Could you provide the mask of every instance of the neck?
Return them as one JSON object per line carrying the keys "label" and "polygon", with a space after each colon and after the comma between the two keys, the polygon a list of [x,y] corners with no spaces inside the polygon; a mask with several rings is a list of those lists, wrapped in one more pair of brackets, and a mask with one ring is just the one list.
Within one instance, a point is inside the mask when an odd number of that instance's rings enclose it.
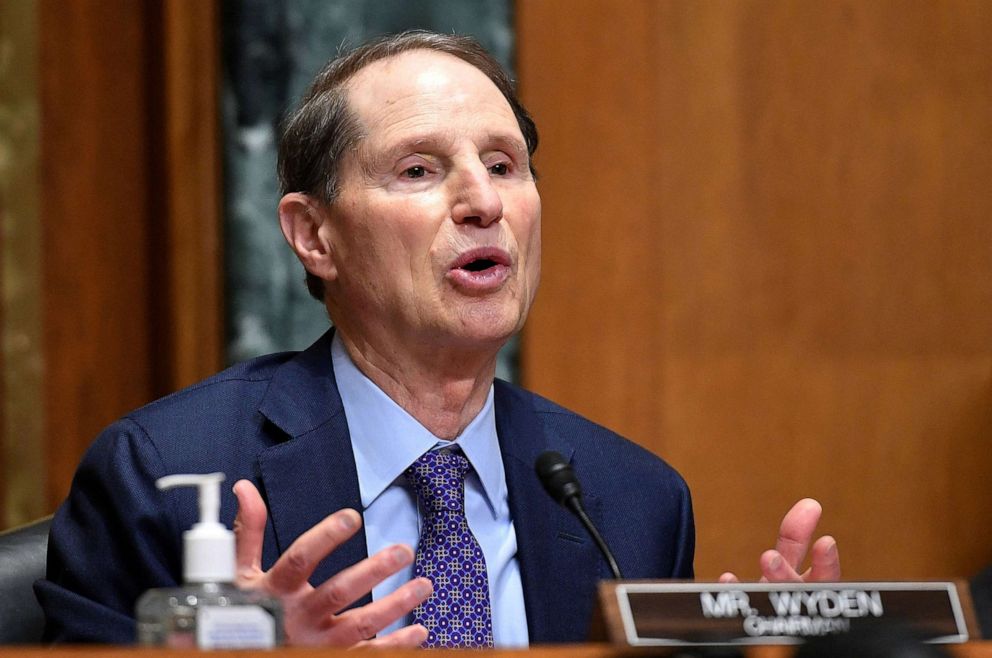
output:
{"label": "neck", "polygon": [[359,340],[338,328],[344,346],[356,367],[387,395],[435,436],[449,441],[457,438],[483,407],[495,375],[496,351],[492,348],[476,350],[432,349],[421,355],[407,350],[391,350]]}

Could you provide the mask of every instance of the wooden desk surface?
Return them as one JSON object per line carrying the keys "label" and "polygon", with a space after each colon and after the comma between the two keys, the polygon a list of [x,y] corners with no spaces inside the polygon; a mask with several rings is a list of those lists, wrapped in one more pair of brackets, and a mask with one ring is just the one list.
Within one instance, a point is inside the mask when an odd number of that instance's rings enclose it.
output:
{"label": "wooden desk surface", "polygon": [[[217,652],[192,652],[184,650],[125,647],[90,646],[49,648],[43,647],[9,647],[0,647],[0,654],[5,658],[99,658],[106,656],[121,658],[132,656],[136,658],[156,657],[169,658],[201,653],[206,654]],[[235,650],[222,652],[223,658],[256,658],[261,654],[274,658],[284,656],[291,658],[355,658],[356,653],[373,655],[377,658],[423,658],[427,655],[434,656],[465,656],[467,651],[433,650],[427,654],[422,650],[363,650],[284,648],[265,652]],[[620,649],[604,644],[586,644],[582,645],[539,646],[526,650],[497,650],[485,652],[494,658],[602,658],[624,658],[659,655],[657,651]],[[958,645],[945,645],[949,653],[957,658],[992,658],[992,640]],[[792,655],[795,648],[790,646],[759,646],[746,648],[743,654],[748,658],[786,658]]]}

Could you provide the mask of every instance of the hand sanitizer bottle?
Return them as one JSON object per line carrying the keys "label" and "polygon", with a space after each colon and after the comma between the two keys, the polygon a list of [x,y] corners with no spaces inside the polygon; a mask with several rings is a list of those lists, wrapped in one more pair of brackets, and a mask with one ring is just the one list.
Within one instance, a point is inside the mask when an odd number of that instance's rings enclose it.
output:
{"label": "hand sanitizer bottle", "polygon": [[183,486],[198,486],[200,521],[184,534],[184,587],[150,590],[139,598],[136,608],[138,642],[143,645],[206,649],[267,648],[281,645],[283,640],[282,609],[280,601],[262,592],[238,589],[234,584],[235,570],[235,540],[233,532],[219,522],[220,484],[225,478],[223,473],[169,476],[158,479],[156,485],[162,490]]}

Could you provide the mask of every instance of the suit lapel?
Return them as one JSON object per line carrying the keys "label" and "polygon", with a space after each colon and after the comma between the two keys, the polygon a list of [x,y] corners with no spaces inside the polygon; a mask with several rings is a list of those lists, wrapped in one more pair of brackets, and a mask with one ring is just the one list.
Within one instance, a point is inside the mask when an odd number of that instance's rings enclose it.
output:
{"label": "suit lapel", "polygon": [[[283,553],[295,539],[333,512],[346,507],[362,510],[357,474],[346,418],[332,369],[330,347],[331,330],[312,346],[278,369],[259,408],[263,416],[290,438],[265,450],[258,456],[262,484],[276,541],[276,555]],[[366,537],[363,529],[321,563],[310,579],[312,584],[318,584],[345,568],[367,557]],[[367,597],[357,605],[371,600]]]}
{"label": "suit lapel", "polygon": [[[545,492],[534,471],[535,460],[543,450],[557,450],[570,460],[574,451],[571,447],[546,433],[542,422],[533,409],[531,400],[502,382],[496,381],[496,423],[506,474],[510,509],[517,538],[517,557],[520,568],[531,644],[574,640],[588,633],[589,612],[596,584],[601,577],[598,553],[581,524]],[[586,496],[584,501],[591,517],[598,522],[600,508],[596,500]]]}
{"label": "suit lapel", "polygon": [[[578,520],[547,496],[534,472],[534,461],[543,450],[557,450],[570,460],[574,450],[565,442],[546,432],[530,397],[498,380],[495,388],[496,424],[507,481],[509,504],[517,538],[517,557],[520,568],[531,643],[573,641],[586,633],[596,584],[603,575],[600,557]],[[333,512],[348,506],[361,511],[360,492],[348,426],[331,365],[330,345],[332,330],[314,344],[278,369],[258,409],[262,415],[290,438],[263,451],[259,456],[261,488],[268,506],[275,542],[268,564],[298,537]],[[310,583],[319,584],[336,573],[367,557],[366,536],[362,530],[326,558],[314,573]],[[583,498],[590,517],[598,524],[601,509],[596,498],[588,494]],[[369,603],[370,595],[354,605]]]}

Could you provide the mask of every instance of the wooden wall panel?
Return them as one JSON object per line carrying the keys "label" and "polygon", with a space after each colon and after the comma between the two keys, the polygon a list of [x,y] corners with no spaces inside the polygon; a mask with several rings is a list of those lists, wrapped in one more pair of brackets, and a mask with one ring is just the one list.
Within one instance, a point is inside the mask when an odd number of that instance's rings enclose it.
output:
{"label": "wooden wall panel", "polygon": [[39,3],[41,70],[43,223],[46,439],[49,469],[48,502],[53,508],[64,496],[82,452],[104,426],[126,412],[216,370],[222,361],[219,238],[220,215],[217,116],[217,21],[215,3],[137,2],[130,0],[43,0]]}
{"label": "wooden wall panel", "polygon": [[978,2],[698,2],[570,3],[539,1],[519,4],[519,66],[524,98],[536,116],[543,140],[537,161],[545,211],[544,282],[522,344],[526,385],[621,431],[667,458],[687,477],[694,492],[699,538],[697,572],[708,578],[729,567],[755,577],[757,555],[772,542],[779,515],[798,497],[816,495],[826,506],[824,529],[839,536],[847,576],[891,578],[969,575],[992,560],[992,533],[981,520],[992,516],[992,490],[985,481],[992,464],[992,126],[992,5]]}
{"label": "wooden wall panel", "polygon": [[152,393],[151,338],[149,303],[152,293],[149,253],[151,182],[147,119],[151,110],[144,75],[149,54],[145,28],[145,5],[127,0],[89,2],[40,2],[42,143],[42,215],[44,238],[45,339],[47,447],[51,478],[47,498],[53,503],[63,498],[82,451],[103,426],[127,410],[148,401]]}

